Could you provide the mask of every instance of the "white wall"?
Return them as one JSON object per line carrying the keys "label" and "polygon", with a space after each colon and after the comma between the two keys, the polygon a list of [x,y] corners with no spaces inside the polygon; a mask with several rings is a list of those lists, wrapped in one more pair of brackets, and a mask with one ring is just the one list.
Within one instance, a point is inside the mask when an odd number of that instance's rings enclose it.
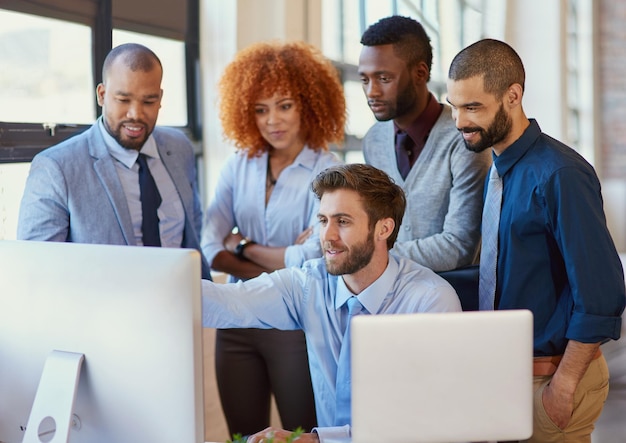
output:
{"label": "white wall", "polygon": [[562,106],[565,102],[562,90],[564,68],[563,67],[561,40],[561,1],[532,0],[508,0],[507,23],[505,34],[506,41],[514,47],[524,62],[526,73],[526,84],[523,103],[528,118],[536,118],[542,130],[554,138],[565,141],[563,130],[563,113]]}

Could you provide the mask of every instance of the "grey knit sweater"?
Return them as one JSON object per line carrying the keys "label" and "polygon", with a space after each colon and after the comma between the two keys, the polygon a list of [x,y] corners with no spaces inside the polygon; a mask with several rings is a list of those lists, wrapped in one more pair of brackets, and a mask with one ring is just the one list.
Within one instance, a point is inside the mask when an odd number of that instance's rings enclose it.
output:
{"label": "grey knit sweater", "polygon": [[470,264],[474,261],[479,246],[484,180],[491,163],[491,149],[478,154],[467,150],[451,116],[451,108],[444,104],[443,111],[434,126],[421,153],[404,181],[398,170],[394,145],[394,121],[378,122],[368,131],[363,140],[363,154],[366,162],[386,172],[404,189],[407,196],[407,208],[393,252],[411,259],[436,271],[450,270]]}

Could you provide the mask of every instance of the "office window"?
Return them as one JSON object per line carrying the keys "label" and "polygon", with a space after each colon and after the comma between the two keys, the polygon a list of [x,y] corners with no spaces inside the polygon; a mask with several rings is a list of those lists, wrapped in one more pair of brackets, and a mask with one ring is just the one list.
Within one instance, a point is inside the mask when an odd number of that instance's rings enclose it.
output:
{"label": "office window", "polygon": [[577,149],[587,160],[593,163],[595,154],[594,109],[593,81],[594,74],[593,59],[593,9],[592,0],[567,0],[565,8],[565,66],[566,70],[565,81],[565,92],[566,114],[565,118],[566,142]]}
{"label": "office window", "polygon": [[0,121],[8,122],[41,123],[48,122],[84,124],[92,122],[95,117],[95,96],[92,76],[91,53],[91,28],[81,24],[65,22],[60,20],[0,9],[0,58],[2,65],[0,76]]}

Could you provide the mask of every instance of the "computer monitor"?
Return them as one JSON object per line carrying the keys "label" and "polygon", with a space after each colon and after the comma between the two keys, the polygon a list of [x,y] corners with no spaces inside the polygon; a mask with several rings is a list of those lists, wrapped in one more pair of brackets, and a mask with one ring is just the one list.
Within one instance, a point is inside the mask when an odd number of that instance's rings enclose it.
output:
{"label": "computer monitor", "polygon": [[[25,438],[27,423],[45,365],[53,351],[62,351],[68,355],[85,355],[76,386],[68,440],[73,443],[137,443],[199,443],[204,441],[203,410],[200,273],[200,256],[196,250],[42,242],[0,241],[0,442],[17,443]],[[36,424],[41,441],[51,441],[63,426],[51,415]],[[43,401],[44,409],[60,407],[61,398],[66,396],[68,388],[57,385],[59,402]]]}

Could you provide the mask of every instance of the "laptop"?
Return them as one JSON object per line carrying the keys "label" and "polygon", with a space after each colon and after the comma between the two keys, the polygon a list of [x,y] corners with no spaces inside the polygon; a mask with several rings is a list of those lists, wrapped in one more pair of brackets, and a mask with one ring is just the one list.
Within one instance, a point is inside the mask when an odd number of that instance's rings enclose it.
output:
{"label": "laptop", "polygon": [[533,316],[529,310],[502,310],[504,311],[357,316],[352,321],[352,443],[392,442],[397,443],[447,443],[475,441],[505,441],[526,439],[532,435],[533,392],[532,387],[533,337]]}

